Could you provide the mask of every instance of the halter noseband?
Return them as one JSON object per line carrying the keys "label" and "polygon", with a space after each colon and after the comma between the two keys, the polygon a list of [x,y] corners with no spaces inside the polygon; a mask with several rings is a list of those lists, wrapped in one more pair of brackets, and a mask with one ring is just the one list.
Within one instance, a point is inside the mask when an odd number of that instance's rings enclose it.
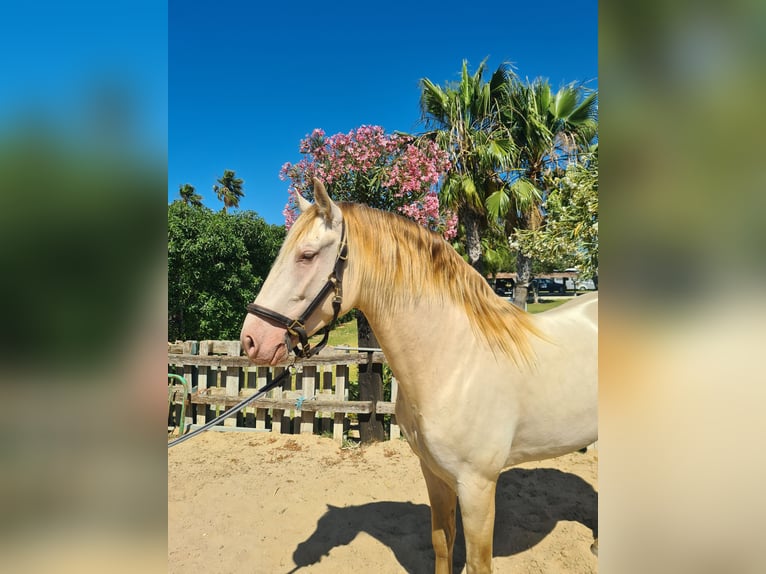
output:
{"label": "halter noseband", "polygon": [[[342,284],[343,274],[348,255],[348,247],[345,226],[345,221],[342,221],[341,236],[338,252],[333,270],[329,276],[326,283],[298,319],[291,319],[277,312],[253,303],[247,305],[248,312],[268,321],[275,323],[286,328],[289,334],[297,337],[299,341],[292,349],[296,356],[302,358],[308,358],[319,352],[327,343],[332,324],[338,317],[342,301]],[[332,300],[333,312],[333,319],[322,329],[323,339],[313,348],[308,341],[309,336],[306,331],[305,324],[309,317],[324,301],[331,292],[335,292]]]}

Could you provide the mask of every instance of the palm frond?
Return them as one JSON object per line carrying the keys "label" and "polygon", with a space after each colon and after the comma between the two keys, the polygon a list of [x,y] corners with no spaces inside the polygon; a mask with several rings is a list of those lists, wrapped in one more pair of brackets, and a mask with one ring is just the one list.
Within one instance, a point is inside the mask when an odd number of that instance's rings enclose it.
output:
{"label": "palm frond", "polygon": [[489,196],[486,201],[486,207],[488,213],[492,219],[499,219],[505,216],[508,212],[511,206],[511,199],[506,190],[501,188],[496,191]]}
{"label": "palm frond", "polygon": [[530,210],[540,202],[542,198],[542,194],[532,182],[524,178],[519,178],[510,185],[510,190],[515,204],[519,210],[523,212]]}
{"label": "palm frond", "polygon": [[559,90],[553,98],[549,107],[549,111],[555,118],[562,119],[569,119],[572,114],[577,108],[577,93],[574,89],[567,87]]}

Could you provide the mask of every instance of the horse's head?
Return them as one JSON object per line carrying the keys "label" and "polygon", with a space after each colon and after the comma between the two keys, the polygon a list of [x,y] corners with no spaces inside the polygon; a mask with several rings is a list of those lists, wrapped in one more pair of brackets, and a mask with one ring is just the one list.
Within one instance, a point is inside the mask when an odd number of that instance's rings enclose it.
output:
{"label": "horse's head", "polygon": [[339,285],[342,281],[346,255],[343,218],[341,210],[330,198],[321,182],[314,179],[315,204],[311,204],[298,194],[298,201],[301,214],[289,232],[278,256],[254,303],[248,306],[249,313],[245,319],[241,333],[241,343],[250,360],[257,364],[276,364],[285,359],[291,349],[300,343],[303,348],[307,346],[305,339],[331,323],[334,316],[349,309],[348,305],[341,304]]}

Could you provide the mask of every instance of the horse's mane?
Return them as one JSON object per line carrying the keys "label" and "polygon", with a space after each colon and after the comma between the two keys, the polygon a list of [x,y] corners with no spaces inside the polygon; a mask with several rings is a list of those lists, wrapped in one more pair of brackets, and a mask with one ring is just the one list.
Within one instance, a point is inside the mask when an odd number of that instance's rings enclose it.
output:
{"label": "horse's mane", "polygon": [[496,295],[482,276],[472,267],[440,236],[401,216],[377,210],[355,203],[339,203],[347,226],[350,250],[361,254],[365,263],[354,268],[359,277],[375,294],[373,303],[383,312],[401,308],[414,297],[431,301],[438,305],[450,301],[463,307],[475,332],[496,352],[500,352],[510,357],[518,364],[531,364],[535,361],[529,336],[542,336],[531,320],[530,315]]}

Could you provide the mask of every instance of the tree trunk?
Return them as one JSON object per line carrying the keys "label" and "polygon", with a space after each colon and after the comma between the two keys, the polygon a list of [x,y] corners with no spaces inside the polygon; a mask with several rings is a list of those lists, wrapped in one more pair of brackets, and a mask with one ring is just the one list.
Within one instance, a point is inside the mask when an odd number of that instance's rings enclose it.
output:
{"label": "tree trunk", "polygon": [[522,309],[527,310],[527,300],[529,285],[532,276],[531,269],[532,259],[520,251],[517,256],[517,280],[514,289],[514,304]]}
{"label": "tree trunk", "polygon": [[479,224],[480,220],[479,215],[469,208],[464,207],[459,210],[459,217],[464,227],[466,236],[465,241],[466,252],[469,264],[484,277],[484,270]]}
{"label": "tree trunk", "polygon": [[[373,401],[373,408],[378,402],[383,400],[382,364],[359,364],[359,398],[363,401]],[[358,417],[360,428],[360,438],[362,443],[382,441],[386,439],[382,413],[377,415],[374,411],[368,414],[360,413]],[[357,311],[358,346],[362,348],[379,348],[379,344],[366,318],[361,311]]]}

